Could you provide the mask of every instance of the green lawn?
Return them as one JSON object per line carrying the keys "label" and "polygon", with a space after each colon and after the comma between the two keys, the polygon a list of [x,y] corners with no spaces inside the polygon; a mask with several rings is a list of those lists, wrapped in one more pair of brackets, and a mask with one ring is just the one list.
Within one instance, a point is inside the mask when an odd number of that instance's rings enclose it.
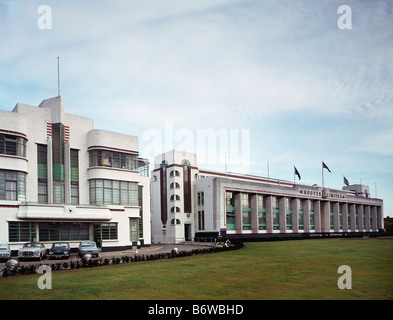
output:
{"label": "green lawn", "polygon": [[[372,239],[362,240],[312,240],[245,243],[245,248],[241,250],[173,259],[132,263],[66,271],[52,272],[52,290],[40,290],[36,283],[41,274],[0,278],[0,299],[123,299],[204,299],[208,300],[221,299],[336,299],[393,299],[393,240]],[[340,290],[337,286],[337,281],[341,275],[336,272],[340,265],[349,265],[352,270],[352,290]]]}

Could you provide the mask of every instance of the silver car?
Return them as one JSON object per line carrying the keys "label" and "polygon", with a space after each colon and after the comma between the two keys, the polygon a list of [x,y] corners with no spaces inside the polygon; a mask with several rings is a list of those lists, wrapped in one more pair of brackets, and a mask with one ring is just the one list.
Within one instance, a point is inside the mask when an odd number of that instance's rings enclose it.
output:
{"label": "silver car", "polygon": [[40,260],[44,258],[45,257],[47,253],[47,249],[45,247],[42,243],[31,242],[29,243],[25,243],[22,248],[18,251],[18,256],[19,260],[26,259],[36,259]]}
{"label": "silver car", "polygon": [[7,260],[11,258],[11,252],[9,244],[0,244],[0,260]]}
{"label": "silver car", "polygon": [[79,245],[79,254],[81,257],[85,254],[90,254],[93,256],[94,254],[97,258],[99,255],[100,250],[99,249],[94,241],[81,241]]}

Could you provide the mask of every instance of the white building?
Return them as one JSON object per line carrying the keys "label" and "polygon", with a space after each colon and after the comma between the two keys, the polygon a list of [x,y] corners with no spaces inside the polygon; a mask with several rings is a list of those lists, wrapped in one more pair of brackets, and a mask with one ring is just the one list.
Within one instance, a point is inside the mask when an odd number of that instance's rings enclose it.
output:
{"label": "white building", "polygon": [[196,154],[173,150],[156,157],[151,179],[152,211],[152,242],[156,243],[179,242],[192,239],[196,236],[210,236],[220,234],[228,237],[243,238],[298,236],[316,236],[326,234],[376,232],[383,227],[383,203],[381,199],[370,198],[368,186],[354,185],[339,190],[293,183],[293,182],[247,175],[197,169]]}
{"label": "white building", "polygon": [[40,241],[48,248],[53,241],[68,241],[72,248],[76,248],[81,240],[95,240],[105,250],[130,248],[134,245],[151,245],[150,222],[150,196],[148,170],[148,161],[139,157],[138,137],[93,128],[93,119],[66,113],[63,100],[59,96],[41,102],[39,107],[18,103],[12,111],[0,111],[0,243],[6,242],[10,243],[12,250],[18,250],[23,242]]}

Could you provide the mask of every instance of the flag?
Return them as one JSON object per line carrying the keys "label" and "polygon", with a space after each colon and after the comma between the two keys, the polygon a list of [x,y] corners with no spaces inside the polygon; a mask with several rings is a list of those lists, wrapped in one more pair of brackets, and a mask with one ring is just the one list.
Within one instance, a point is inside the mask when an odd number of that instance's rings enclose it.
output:
{"label": "flag", "polygon": [[349,181],[345,178],[347,177],[343,176],[344,182],[345,185],[349,186]]}
{"label": "flag", "polygon": [[301,178],[300,174],[294,165],[295,175],[297,175],[299,180],[301,180]]}
{"label": "flag", "polygon": [[324,168],[328,170],[330,172],[331,172],[327,165],[323,162],[322,163],[322,168]]}

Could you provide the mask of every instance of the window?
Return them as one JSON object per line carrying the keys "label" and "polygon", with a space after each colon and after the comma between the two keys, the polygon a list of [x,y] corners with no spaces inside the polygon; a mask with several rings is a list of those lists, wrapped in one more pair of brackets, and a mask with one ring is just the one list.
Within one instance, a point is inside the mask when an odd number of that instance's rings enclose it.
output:
{"label": "window", "polygon": [[329,211],[330,225],[330,229],[334,229],[334,216],[333,207],[333,203],[328,203]]}
{"label": "window", "polygon": [[180,196],[175,194],[173,195],[171,195],[170,199],[171,201],[175,201],[180,200]]}
{"label": "window", "polygon": [[23,157],[26,157],[26,139],[22,137],[0,133],[0,154],[11,155]]}
{"label": "window", "polygon": [[9,227],[9,242],[29,242],[36,241],[36,227],[34,222],[9,222],[8,229]]}
{"label": "window", "polygon": [[41,203],[47,203],[48,201],[47,180],[47,145],[37,144],[37,164],[38,186],[38,202]]}
{"label": "window", "polygon": [[201,230],[205,230],[205,225],[204,210],[200,210],[199,212],[198,210],[198,229]]}
{"label": "window", "polygon": [[315,203],[314,201],[310,201],[310,228],[311,230],[315,230]]}
{"label": "window", "polygon": [[303,230],[304,228],[304,200],[302,199],[298,199],[298,226],[299,230]]}
{"label": "window", "polygon": [[75,149],[71,149],[70,152],[70,161],[71,181],[71,204],[79,204],[79,151]]}
{"label": "window", "polygon": [[243,193],[241,195],[242,215],[242,226],[243,230],[251,230],[251,206],[250,202],[251,198],[250,198],[249,194]]}
{"label": "window", "polygon": [[170,173],[170,177],[180,177],[180,172],[176,170],[172,170]]}
{"label": "window", "polygon": [[180,188],[180,184],[176,182],[174,182],[170,184],[170,188],[173,189],[179,189]]}
{"label": "window", "polygon": [[232,192],[226,192],[226,226],[227,230],[235,230],[236,228],[235,216],[234,197]]}
{"label": "window", "polygon": [[94,227],[94,237],[95,239],[108,240],[117,240],[118,238],[118,230],[117,223],[105,223],[101,224],[95,224]]}
{"label": "window", "polygon": [[130,239],[130,242],[137,242],[139,239],[139,233],[140,235],[139,226],[139,220],[141,219],[135,218],[129,218]]}
{"label": "window", "polygon": [[138,206],[138,182],[133,182],[121,181],[101,179],[94,179],[90,181],[90,204],[97,205],[112,204],[116,204],[130,206]]}
{"label": "window", "polygon": [[39,224],[39,241],[74,241],[89,240],[89,223],[49,223],[43,222]]}
{"label": "window", "polygon": [[170,210],[171,213],[176,213],[174,212],[178,213],[181,212],[180,208],[178,207],[172,207]]}
{"label": "window", "polygon": [[292,228],[292,199],[290,198],[285,198],[286,208],[286,228],[287,230],[291,230]]}
{"label": "window", "polygon": [[[139,166],[138,162],[137,155],[124,152],[111,151],[107,150],[94,149],[89,151],[89,167],[101,166],[105,167],[118,168],[128,170],[139,170]],[[141,170],[142,174],[146,168],[142,168]]]}
{"label": "window", "polygon": [[259,230],[266,230],[266,197],[262,195],[261,195],[256,196],[258,197],[257,202],[258,200],[258,224]]}
{"label": "window", "polygon": [[204,192],[198,192],[197,195],[198,205],[202,205],[203,207],[204,203]]}
{"label": "window", "polygon": [[339,207],[339,229],[343,229],[343,206],[340,202]]}
{"label": "window", "polygon": [[11,200],[26,201],[26,174],[23,172],[7,170],[0,170],[0,200]]}
{"label": "window", "polygon": [[275,230],[279,230],[280,228],[280,224],[279,207],[279,199],[276,197],[272,196],[272,205],[273,223],[273,229]]}

